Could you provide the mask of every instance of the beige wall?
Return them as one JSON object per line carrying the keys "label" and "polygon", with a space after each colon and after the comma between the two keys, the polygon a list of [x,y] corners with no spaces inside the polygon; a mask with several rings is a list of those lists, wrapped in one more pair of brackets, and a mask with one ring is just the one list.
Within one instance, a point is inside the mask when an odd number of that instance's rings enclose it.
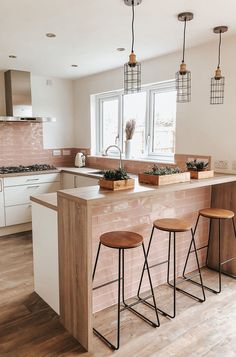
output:
{"label": "beige wall", "polygon": [[[38,116],[47,116],[56,117],[57,121],[54,123],[47,123],[43,124],[43,141],[45,149],[68,147],[74,147],[74,85],[73,81],[63,79],[38,76],[31,74],[32,103],[33,105],[33,115]],[[5,103],[4,72],[0,72],[0,115],[5,115]],[[47,80],[50,80],[51,85],[47,85]]]}
{"label": "beige wall", "polygon": [[[225,38],[223,42],[222,61],[222,69],[226,78],[225,105],[210,106],[209,102],[210,78],[214,71],[216,65],[217,47],[217,42],[210,43],[187,50],[186,60],[192,72],[192,102],[187,104],[179,104],[177,110],[177,133],[176,152],[180,154],[187,153],[206,155],[212,155],[213,161],[220,160],[229,160],[229,169],[227,172],[231,171],[233,161],[236,160],[236,142],[235,138],[236,128],[236,71],[235,67],[236,49],[236,36]],[[120,67],[119,69],[114,70],[83,78],[75,81],[75,115],[76,137],[76,145],[83,147],[91,147],[90,100],[90,95],[122,88],[123,84],[123,71]],[[155,83],[155,82],[173,79],[181,56],[180,52],[150,60],[142,63],[142,80],[143,84]]]}

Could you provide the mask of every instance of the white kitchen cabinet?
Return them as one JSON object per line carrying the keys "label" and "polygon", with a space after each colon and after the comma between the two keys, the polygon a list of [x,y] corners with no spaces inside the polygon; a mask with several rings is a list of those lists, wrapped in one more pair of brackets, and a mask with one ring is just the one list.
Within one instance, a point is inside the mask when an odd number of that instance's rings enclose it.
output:
{"label": "white kitchen cabinet", "polygon": [[53,173],[51,174],[45,174],[17,176],[9,177],[5,177],[4,180],[4,187],[13,186],[26,185],[42,183],[56,182],[60,182],[60,173]]}
{"label": "white kitchen cabinet", "polygon": [[98,180],[100,179],[96,178],[89,177],[82,175],[75,175],[71,173],[63,173],[62,176],[62,185],[63,189],[68,189],[82,187],[90,186],[94,186],[98,184]]}
{"label": "white kitchen cabinet", "polygon": [[[3,180],[3,190],[4,204],[3,208],[4,216],[2,220],[0,215],[0,227],[1,225],[1,220],[4,225],[9,226],[21,224],[31,222],[31,210],[30,195],[37,195],[45,193],[49,193],[58,191],[61,187],[60,178],[60,173],[52,173],[50,174],[41,174],[6,177]],[[0,193],[0,203],[1,201],[1,191]]]}
{"label": "white kitchen cabinet", "polygon": [[0,227],[4,227],[5,225],[5,215],[4,200],[3,185],[3,181],[1,177],[0,180]]}
{"label": "white kitchen cabinet", "polygon": [[57,217],[57,211],[36,203],[32,201],[32,221],[33,243],[33,254],[34,276],[34,290],[41,298],[59,314],[59,279],[58,256],[58,240]]}
{"label": "white kitchen cabinet", "polygon": [[29,203],[26,204],[13,206],[7,207],[5,209],[6,222],[6,226],[8,226],[20,224],[24,223],[31,222],[31,204]]}
{"label": "white kitchen cabinet", "polygon": [[15,186],[7,187],[4,189],[5,197],[5,206],[9,206],[25,204],[30,202],[30,196],[33,195],[37,195],[45,193],[49,193],[58,191],[60,188],[60,183],[58,182],[51,182],[49,183],[41,183],[43,184],[38,183],[33,185],[27,185]]}

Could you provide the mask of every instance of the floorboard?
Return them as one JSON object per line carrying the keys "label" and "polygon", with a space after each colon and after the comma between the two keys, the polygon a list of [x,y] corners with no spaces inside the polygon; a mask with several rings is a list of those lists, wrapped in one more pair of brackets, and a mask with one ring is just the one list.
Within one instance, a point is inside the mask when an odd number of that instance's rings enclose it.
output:
{"label": "floorboard", "polygon": [[[0,238],[0,357],[74,357],[79,356],[90,357],[94,356],[101,357],[111,356],[126,357],[183,357],[190,356],[227,357],[236,356],[236,281],[228,277],[223,276],[223,291],[219,296],[207,292],[207,301],[201,304],[179,293],[177,295],[177,304],[178,314],[175,320],[169,320],[161,316],[161,327],[156,329],[151,327],[130,312],[126,311],[122,314],[121,335],[121,347],[119,351],[113,352],[102,343],[98,338],[94,336],[94,353],[86,353],[78,343],[62,326],[57,315],[33,290],[32,242],[30,233],[23,233]],[[116,329],[116,311],[113,307],[94,315],[94,325],[114,341]],[[166,286],[156,288],[157,303],[167,310],[170,306],[172,295],[172,290]],[[205,281],[210,284],[215,284],[215,272],[204,272]],[[153,317],[153,311],[140,304],[137,308],[140,312],[145,312],[149,318]],[[184,284],[188,291],[199,293],[198,287],[190,283]]]}

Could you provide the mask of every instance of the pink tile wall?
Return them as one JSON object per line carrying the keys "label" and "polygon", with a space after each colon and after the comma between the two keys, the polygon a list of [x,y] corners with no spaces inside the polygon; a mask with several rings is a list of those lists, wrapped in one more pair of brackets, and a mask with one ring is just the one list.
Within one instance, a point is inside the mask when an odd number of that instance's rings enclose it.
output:
{"label": "pink tile wall", "polygon": [[[114,169],[118,167],[119,161],[113,158],[93,156],[88,156],[86,159],[86,166],[93,168],[108,169]],[[123,160],[124,166],[127,171],[131,173],[137,174],[146,170],[150,169],[153,165],[153,164],[157,164],[157,162],[133,160]],[[186,162],[189,158],[198,159],[203,159],[208,161],[211,167],[211,157],[202,155],[182,154],[175,154],[175,164],[168,164],[168,166],[178,166],[184,171],[186,167]],[[167,164],[158,163],[158,165],[162,166],[166,166]]]}
{"label": "pink tile wall", "polygon": [[[139,233],[144,236],[146,248],[150,235],[153,221],[158,218],[176,217],[187,219],[194,223],[196,219],[198,210],[210,206],[211,194],[211,188],[208,187],[165,194],[160,197],[151,197],[136,199],[130,199],[126,201],[112,201],[106,204],[93,208],[92,216],[93,224],[93,261],[95,259],[99,238],[101,234],[112,230],[127,230]],[[126,265],[126,272],[125,289],[127,298],[135,295],[140,277],[143,261],[142,248],[130,249],[125,253]],[[117,278],[117,251],[102,246],[94,286],[96,286]],[[117,284],[113,284],[93,292],[93,308],[95,312],[117,303]],[[149,264],[151,265],[167,259],[168,233],[156,231],[153,239],[153,243],[149,259]],[[177,258],[178,262],[177,267],[178,275],[181,275],[190,240],[190,233],[181,233],[177,235]],[[167,264],[151,269],[152,280],[155,286],[166,282],[166,272]],[[207,222],[202,220],[200,223],[196,238],[198,247],[206,244],[207,240],[208,227]],[[193,253],[188,267],[188,271],[192,271],[196,269]],[[205,257],[205,253],[203,249],[199,253],[201,265]],[[143,288],[144,291],[149,288],[147,279],[145,277]]]}
{"label": "pink tile wall", "polygon": [[[47,150],[43,149],[43,130],[42,123],[8,123],[0,122],[0,166],[28,165],[38,163],[45,163],[57,166],[74,166],[74,159],[77,152],[82,149],[76,148],[65,148],[71,150],[71,154],[67,156],[60,156],[54,157],[52,154],[52,150]],[[89,149],[83,149],[87,155],[89,153]]]}

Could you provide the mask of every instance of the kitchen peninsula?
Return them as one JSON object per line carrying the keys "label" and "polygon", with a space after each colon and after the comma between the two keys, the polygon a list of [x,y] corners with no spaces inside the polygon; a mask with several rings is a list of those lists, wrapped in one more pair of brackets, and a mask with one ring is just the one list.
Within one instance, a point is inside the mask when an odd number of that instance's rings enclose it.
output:
{"label": "kitchen peninsula", "polygon": [[[158,218],[169,217],[176,217],[188,219],[194,223],[199,209],[212,206],[226,208],[236,211],[236,176],[219,174],[213,178],[203,180],[158,187],[136,184],[134,189],[121,192],[111,192],[99,189],[99,186],[94,186],[60,191],[54,196],[43,195],[36,197],[32,197],[33,205],[38,205],[58,213],[58,246],[59,268],[59,291],[55,291],[58,300],[56,304],[62,323],[66,328],[81,344],[87,350],[92,351],[92,314],[116,303],[116,288],[112,285],[92,292],[92,270],[100,234],[113,230],[128,230],[143,234],[146,243],[149,237],[153,220]],[[137,251],[128,253],[126,257],[129,267],[129,273],[125,283],[126,287],[127,297],[135,296],[143,262],[141,252]],[[115,251],[105,255],[106,248],[103,247],[99,264],[97,277],[94,282],[95,286],[102,284],[109,280],[116,279],[117,272]],[[184,261],[189,244],[189,235],[181,234],[177,244],[178,256],[178,275],[181,275]],[[149,257],[150,261],[156,263],[165,257],[167,238],[163,233],[163,239],[158,241],[158,256],[155,255],[155,248]],[[166,266],[153,269],[152,276],[154,286],[162,284],[165,280]],[[197,245],[203,245],[207,240],[208,224],[203,221],[199,227],[197,239]],[[191,260],[187,270],[191,271],[195,269],[194,261]],[[201,265],[206,256],[202,250],[199,254]],[[235,265],[228,263],[227,268],[236,273]],[[38,217],[33,214],[33,226]],[[146,280],[144,286],[144,291],[149,288]],[[51,240],[50,235],[46,239]],[[38,238],[33,236],[33,240]]]}

